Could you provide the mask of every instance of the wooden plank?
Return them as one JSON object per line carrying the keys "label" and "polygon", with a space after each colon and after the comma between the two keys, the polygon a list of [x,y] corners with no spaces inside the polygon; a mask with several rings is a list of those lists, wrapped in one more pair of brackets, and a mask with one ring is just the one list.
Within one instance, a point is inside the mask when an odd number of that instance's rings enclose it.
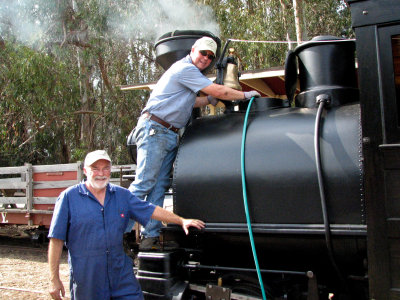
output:
{"label": "wooden plank", "polygon": [[21,166],[19,167],[1,167],[0,170],[0,175],[9,174],[20,174],[25,172],[27,168],[26,166]]}
{"label": "wooden plank", "polygon": [[255,89],[261,92],[267,96],[270,97],[275,97],[277,96],[275,92],[271,89],[269,85],[260,79],[248,79],[240,81],[243,82],[243,83],[253,89]]}
{"label": "wooden plank", "polygon": [[55,204],[55,203],[57,199],[57,197],[34,197],[33,202],[35,204]]}
{"label": "wooden plank", "polygon": [[126,172],[135,171],[136,169],[136,165],[134,164],[130,164],[132,165],[113,165],[111,171],[114,172]]}
{"label": "wooden plank", "polygon": [[4,212],[9,213],[23,213],[28,214],[26,213],[33,214],[53,214],[53,210],[36,210],[34,209],[29,211],[26,209],[4,209],[0,208],[0,213]]}
{"label": "wooden plank", "polygon": [[126,183],[130,183],[132,181],[125,179],[125,176],[124,178],[120,179],[122,178],[110,178],[110,183],[117,184],[119,185],[121,181],[125,183],[126,181]]}
{"label": "wooden plank", "polygon": [[9,182],[0,182],[0,189],[26,189],[27,182],[19,182],[11,181]]}
{"label": "wooden plank", "polygon": [[19,178],[4,178],[0,179],[0,183],[16,182],[24,182],[21,177],[17,177]]}
{"label": "wooden plank", "polygon": [[0,213],[4,212],[11,213],[25,213],[27,212],[26,208],[21,209],[17,208],[0,208]]}
{"label": "wooden plank", "polygon": [[[32,166],[34,173],[54,172],[73,171],[77,171],[79,166],[80,166],[81,162],[68,164],[46,165],[36,165]],[[18,167],[0,167],[0,175],[6,175],[26,173],[27,167],[25,166]],[[121,172],[119,171],[125,172],[136,171],[136,164],[130,164],[128,165],[112,165],[112,172]]]}
{"label": "wooden plank", "polygon": [[36,189],[40,189],[59,188],[66,188],[74,185],[78,183],[78,181],[76,180],[68,180],[64,181],[37,181],[33,182],[33,188]]}
{"label": "wooden plank", "polygon": [[72,171],[77,171],[77,170],[81,163],[79,162],[75,163],[67,164],[47,165],[37,165],[33,166],[33,171],[34,173],[53,172]]}
{"label": "wooden plank", "polygon": [[7,204],[26,204],[27,198],[28,197],[0,197],[0,203]]}
{"label": "wooden plank", "polygon": [[53,210],[39,210],[33,209],[29,211],[27,211],[27,213],[32,214],[53,214]]}
{"label": "wooden plank", "polygon": [[83,170],[83,163],[79,162],[80,166],[79,164],[79,168],[77,168],[77,179],[80,183],[84,177]]}
{"label": "wooden plank", "polygon": [[239,79],[240,81],[244,80],[253,79],[268,78],[280,76],[284,76],[284,69],[279,67],[279,68],[272,69],[260,71],[250,71],[242,72],[242,73]]}
{"label": "wooden plank", "polygon": [[[32,165],[27,163],[25,165],[27,168],[26,175],[26,179],[27,183],[26,190],[27,204],[26,206],[27,210],[32,210],[33,206],[33,198],[32,200],[33,194],[33,181],[32,177],[33,173]],[[28,225],[31,226],[33,225],[33,222],[31,218],[28,218]]]}

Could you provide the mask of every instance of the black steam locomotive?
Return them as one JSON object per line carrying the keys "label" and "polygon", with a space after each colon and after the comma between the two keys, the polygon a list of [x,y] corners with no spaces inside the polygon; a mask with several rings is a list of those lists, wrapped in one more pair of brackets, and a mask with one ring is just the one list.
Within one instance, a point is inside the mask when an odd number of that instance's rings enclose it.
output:
{"label": "black steam locomotive", "polygon": [[[288,53],[285,66],[285,80],[287,99],[257,98],[247,103],[226,103],[226,111],[223,115],[193,118],[182,137],[175,163],[172,183],[174,211],[180,215],[204,220],[207,226],[203,231],[194,230],[186,237],[179,227],[168,226],[162,231],[163,239],[177,241],[181,248],[162,252],[139,252],[138,278],[146,299],[309,299],[400,299],[400,42],[400,2],[396,0],[349,0],[357,41],[344,40],[329,36],[317,37]],[[171,37],[163,36],[156,45],[159,62],[165,67],[187,53],[197,35],[183,33]],[[294,96],[297,79],[300,83],[300,93]],[[224,65],[222,57],[216,64],[217,69]],[[219,38],[209,35],[216,40],[220,49]]]}

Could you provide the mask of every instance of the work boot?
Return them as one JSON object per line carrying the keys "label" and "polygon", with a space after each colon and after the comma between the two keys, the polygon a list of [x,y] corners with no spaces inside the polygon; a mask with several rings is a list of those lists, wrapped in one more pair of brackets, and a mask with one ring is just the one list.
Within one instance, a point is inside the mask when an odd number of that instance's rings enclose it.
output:
{"label": "work boot", "polygon": [[148,238],[143,238],[139,246],[139,250],[142,251],[156,251],[171,250],[179,248],[179,244],[173,241],[164,241],[160,243],[160,241],[159,237],[150,237]]}
{"label": "work boot", "polygon": [[162,241],[161,244],[163,250],[174,250],[179,248],[179,244],[177,242],[173,241]]}
{"label": "work boot", "polygon": [[159,237],[150,237],[146,238],[143,238],[140,243],[139,248],[140,251],[154,251],[161,250],[161,246],[160,244]]}

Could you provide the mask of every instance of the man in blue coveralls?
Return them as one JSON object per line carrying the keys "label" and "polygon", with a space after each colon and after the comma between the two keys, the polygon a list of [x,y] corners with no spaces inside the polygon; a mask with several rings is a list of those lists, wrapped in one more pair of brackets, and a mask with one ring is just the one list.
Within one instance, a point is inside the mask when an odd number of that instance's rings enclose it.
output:
{"label": "man in blue coveralls", "polygon": [[145,226],[151,218],[165,222],[178,224],[182,226],[187,235],[190,226],[200,229],[204,227],[204,223],[199,220],[182,218],[173,213],[145,201],[139,200],[126,189],[109,183],[111,171],[111,159],[105,151],[97,150],[87,154],[84,164],[84,170],[87,180],[67,189],[60,194],[56,204],[48,236],[50,240],[48,254],[50,270],[50,293],[53,299],[62,299],[65,295],[64,287],[59,276],[59,264],[64,242],[68,250],[68,261],[70,269],[70,283],[71,299],[80,300],[143,299],[141,289],[134,275],[132,261],[125,253],[123,247],[123,233],[130,218]]}

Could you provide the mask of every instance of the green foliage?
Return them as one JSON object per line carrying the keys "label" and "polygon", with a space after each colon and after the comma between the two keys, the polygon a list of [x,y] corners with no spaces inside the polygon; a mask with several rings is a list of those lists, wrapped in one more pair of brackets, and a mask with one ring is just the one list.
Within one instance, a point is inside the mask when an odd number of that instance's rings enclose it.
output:
{"label": "green foliage", "polygon": [[[254,0],[229,0],[221,1],[207,0],[203,2],[214,8],[215,14],[221,27],[221,38],[224,42],[228,39],[234,39],[254,41],[283,41],[283,44],[242,42],[235,42],[231,44],[240,55],[245,63],[246,69],[261,69],[283,65],[288,47],[286,42],[288,33],[291,41],[296,41],[296,33],[292,0],[270,0],[266,1]],[[319,35],[331,35],[347,37],[352,37],[350,13],[343,0],[297,0],[302,5],[303,19],[308,21],[303,23],[304,41]],[[287,8],[283,9],[281,2]]]}
{"label": "green foliage", "polygon": [[74,127],[64,128],[65,121],[72,124],[75,117],[70,113],[78,107],[75,99],[79,99],[78,85],[74,75],[77,70],[72,70],[64,62],[57,60],[51,55],[36,52],[27,47],[15,44],[6,44],[1,51],[0,98],[0,122],[2,163],[13,165],[33,161],[38,163],[46,161],[51,162],[61,161],[65,162],[62,152],[64,147],[68,146],[63,138],[71,132]]}
{"label": "green foliage", "polygon": [[327,1],[324,0],[304,1],[304,20],[308,20],[304,25],[306,26],[307,34],[310,40],[313,36],[321,35],[331,35],[348,38],[354,38],[354,33],[351,28],[350,10],[343,1],[331,0]]}

